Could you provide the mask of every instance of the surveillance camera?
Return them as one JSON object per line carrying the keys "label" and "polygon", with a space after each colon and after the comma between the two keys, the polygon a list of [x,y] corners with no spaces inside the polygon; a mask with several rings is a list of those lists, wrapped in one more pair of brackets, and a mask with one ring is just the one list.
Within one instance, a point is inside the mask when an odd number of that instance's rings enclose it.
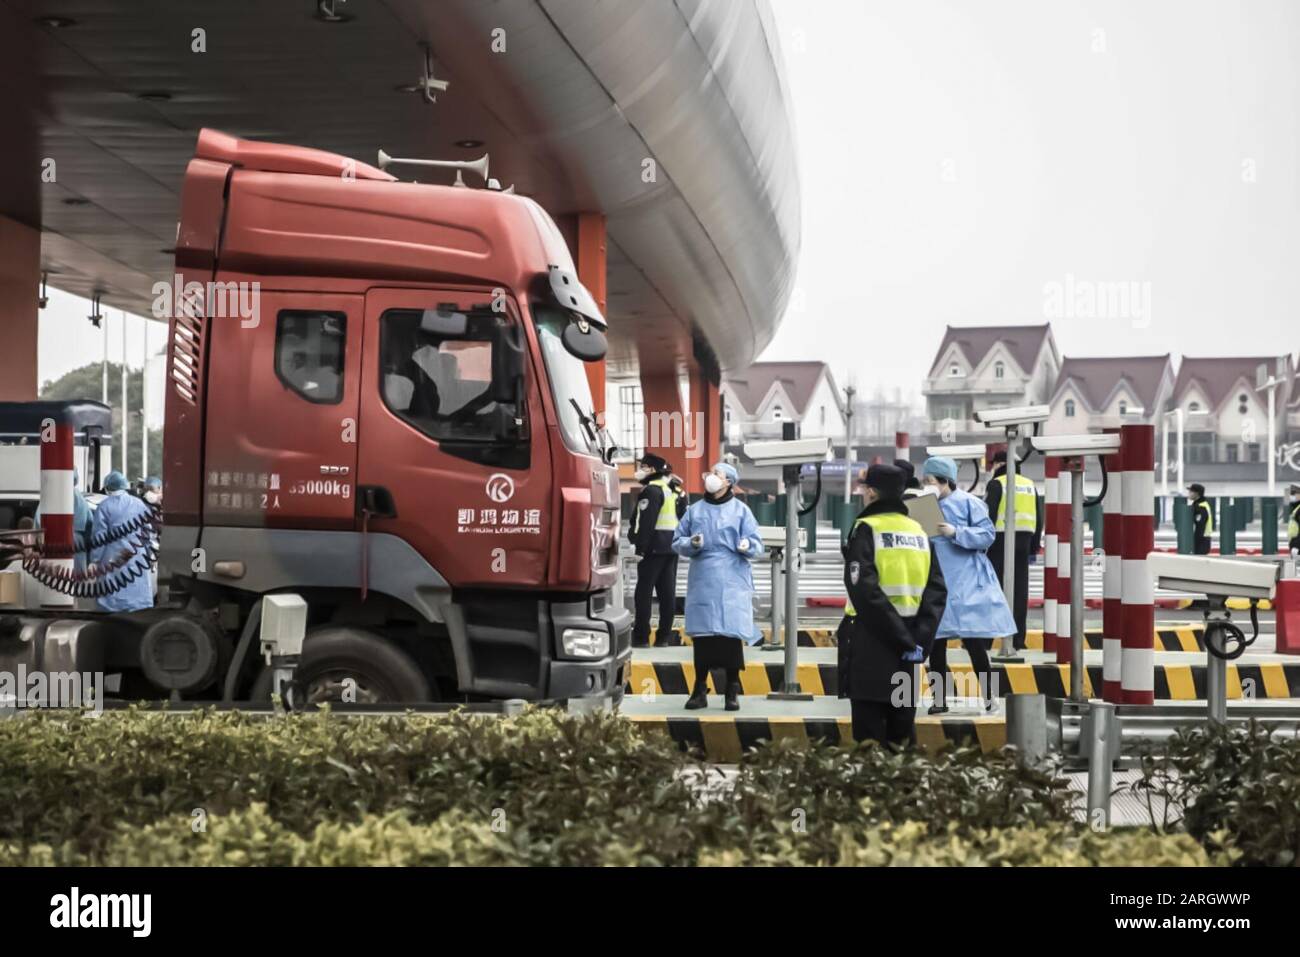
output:
{"label": "surveillance camera", "polygon": [[[759,526],[759,537],[766,549],[784,548],[786,540],[786,526]],[[797,545],[801,549],[806,548],[807,542],[806,528],[800,527],[798,531]]]}
{"label": "surveillance camera", "polygon": [[1050,407],[1045,405],[999,408],[993,408],[975,411],[974,415],[977,421],[984,425],[995,426],[1004,426],[1032,424],[1044,421],[1050,416]]}
{"label": "surveillance camera", "polygon": [[1030,438],[1030,443],[1034,450],[1044,455],[1068,457],[1094,455],[1108,455],[1118,453],[1120,449],[1120,435],[1116,433],[1093,433],[1058,436],[1034,436]]}
{"label": "surveillance camera", "polygon": [[744,454],[754,463],[769,465],[799,465],[828,460],[831,452],[831,441],[829,437],[753,442],[744,444]]}
{"label": "surveillance camera", "polygon": [[1274,597],[1281,567],[1275,562],[1254,562],[1220,558],[1152,552],[1148,556],[1149,572],[1162,588],[1202,593],[1212,598],[1241,597],[1259,599],[1270,599]]}
{"label": "surveillance camera", "polygon": [[982,444],[966,444],[963,445],[927,446],[926,453],[930,456],[943,456],[958,459],[982,459],[986,453],[986,446]]}

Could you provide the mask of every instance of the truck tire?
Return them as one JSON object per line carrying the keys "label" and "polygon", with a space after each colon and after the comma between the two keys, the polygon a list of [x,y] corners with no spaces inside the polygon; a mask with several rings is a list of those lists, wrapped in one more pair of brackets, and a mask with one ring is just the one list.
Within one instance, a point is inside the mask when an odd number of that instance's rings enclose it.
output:
{"label": "truck tire", "polygon": [[[427,702],[434,700],[429,683],[414,660],[395,644],[372,632],[346,627],[330,627],[310,631],[305,639],[297,676],[305,694],[304,704],[339,703],[378,704]],[[255,701],[269,700],[271,691],[271,671],[264,668],[251,689],[250,698]],[[344,701],[347,691],[355,692],[350,701]]]}

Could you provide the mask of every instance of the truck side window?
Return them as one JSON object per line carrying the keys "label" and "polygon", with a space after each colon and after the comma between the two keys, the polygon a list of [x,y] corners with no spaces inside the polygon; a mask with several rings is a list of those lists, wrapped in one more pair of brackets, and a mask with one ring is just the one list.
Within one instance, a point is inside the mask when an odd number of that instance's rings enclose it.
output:
{"label": "truck side window", "polygon": [[331,404],[340,402],[343,396],[343,381],[346,338],[346,315],[335,312],[284,310],[277,315],[275,354],[276,374],[282,383],[308,401],[315,403]]}
{"label": "truck side window", "polygon": [[465,320],[463,331],[449,332],[430,310],[391,309],[380,317],[381,386],[384,404],[401,419],[437,441],[486,441],[498,438],[503,407],[491,397],[495,327],[500,318],[486,307],[455,316]]}

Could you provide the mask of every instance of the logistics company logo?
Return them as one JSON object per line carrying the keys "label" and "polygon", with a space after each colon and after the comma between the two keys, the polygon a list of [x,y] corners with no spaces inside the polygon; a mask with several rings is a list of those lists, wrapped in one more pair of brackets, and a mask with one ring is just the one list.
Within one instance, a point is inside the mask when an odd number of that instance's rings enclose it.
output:
{"label": "logistics company logo", "polygon": [[50,926],[54,928],[126,928],[137,938],[148,937],[151,932],[151,894],[82,894],[77,886],[73,886],[68,894],[56,894],[51,899]]}
{"label": "logistics company logo", "polygon": [[513,479],[504,473],[495,473],[488,477],[485,488],[486,493],[490,500],[499,504],[509,501],[513,497],[515,490]]}

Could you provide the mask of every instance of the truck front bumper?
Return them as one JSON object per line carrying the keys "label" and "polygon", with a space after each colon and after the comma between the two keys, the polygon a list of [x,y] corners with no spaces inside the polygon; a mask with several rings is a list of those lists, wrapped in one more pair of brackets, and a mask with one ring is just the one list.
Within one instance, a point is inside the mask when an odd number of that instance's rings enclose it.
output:
{"label": "truck front bumper", "polygon": [[[609,592],[591,596],[586,602],[552,603],[550,609],[553,628],[552,651],[545,697],[554,700],[582,698],[606,698],[620,701],[630,674],[632,614],[624,608],[610,604]],[[610,635],[609,654],[599,658],[579,658],[563,655],[560,638],[566,628],[605,629]]]}

